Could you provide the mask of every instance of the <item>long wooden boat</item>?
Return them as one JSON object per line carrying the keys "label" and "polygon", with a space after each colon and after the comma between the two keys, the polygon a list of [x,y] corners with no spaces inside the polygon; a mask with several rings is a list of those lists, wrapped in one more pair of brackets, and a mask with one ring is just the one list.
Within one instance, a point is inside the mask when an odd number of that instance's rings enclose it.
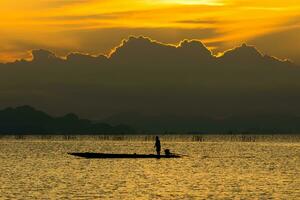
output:
{"label": "long wooden boat", "polygon": [[161,158],[181,158],[181,156],[176,154],[162,155],[159,156],[154,154],[115,154],[97,153],[92,153],[88,152],[82,153],[78,153],[74,152],[76,153],[68,153],[69,155],[86,158],[91,159],[122,159],[126,158],[129,159],[154,158],[158,159]]}

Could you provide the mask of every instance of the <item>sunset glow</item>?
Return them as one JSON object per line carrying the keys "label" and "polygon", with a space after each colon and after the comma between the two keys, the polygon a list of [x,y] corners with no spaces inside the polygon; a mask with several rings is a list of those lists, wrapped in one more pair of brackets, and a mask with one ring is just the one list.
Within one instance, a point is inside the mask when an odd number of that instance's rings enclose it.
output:
{"label": "sunset glow", "polygon": [[258,46],[268,53],[289,58],[297,57],[289,53],[300,48],[299,44],[287,45],[285,51],[276,51],[265,42],[261,42],[259,38],[265,35],[271,35],[283,32],[292,37],[285,38],[287,44],[291,40],[300,39],[295,32],[299,31],[300,26],[299,21],[300,2],[295,0],[268,0],[264,1],[236,0],[159,0],[152,1],[146,0],[130,0],[126,1],[114,0],[105,1],[95,0],[35,0],[7,1],[1,0],[0,23],[1,28],[0,35],[1,44],[0,51],[0,62],[6,62],[21,58],[30,58],[28,51],[37,48],[43,48],[50,49],[63,56],[72,51],[77,51],[94,54],[107,53],[123,39],[131,35],[143,35],[167,43],[177,43],[185,38],[202,40],[216,54],[244,42],[249,42]]}

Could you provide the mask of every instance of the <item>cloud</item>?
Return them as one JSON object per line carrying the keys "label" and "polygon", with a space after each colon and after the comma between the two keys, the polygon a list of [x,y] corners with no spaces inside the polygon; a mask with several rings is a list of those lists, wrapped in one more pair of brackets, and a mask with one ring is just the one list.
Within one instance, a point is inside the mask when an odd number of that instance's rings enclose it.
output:
{"label": "cloud", "polygon": [[[35,12],[36,9],[40,10],[45,11],[53,9],[57,9],[67,7],[73,6],[73,7],[79,4],[85,4],[94,2],[94,0],[25,0],[21,0],[15,1],[17,0],[12,0],[10,1],[2,1],[0,11],[4,11],[5,12],[12,10],[18,11],[22,12],[30,10],[30,11]],[[13,13],[17,15],[19,13]]]}
{"label": "cloud", "polygon": [[278,57],[282,57],[285,55],[289,55],[289,59],[293,61],[298,64],[300,63],[300,54],[299,50],[300,48],[300,44],[294,41],[299,41],[300,37],[300,17],[296,17],[292,20],[288,21],[282,29],[274,32],[255,37],[248,41],[250,43],[257,46],[258,47],[267,53]]}
{"label": "cloud", "polygon": [[300,96],[298,92],[300,88],[300,68],[289,62],[265,55],[252,46],[245,44],[225,52],[222,56],[216,57],[198,40],[184,40],[175,45],[166,44],[144,37],[131,37],[121,43],[109,57],[103,55],[93,56],[77,53],[71,53],[64,58],[58,56],[47,50],[32,50],[32,61],[18,61],[6,64],[0,64],[0,103],[2,107],[29,104],[56,115],[72,111],[78,113],[84,117],[99,119],[120,113],[129,112],[136,112],[145,115],[153,115],[176,116],[187,119],[202,116],[216,117],[237,116],[244,116],[260,114],[281,114],[298,115],[300,108],[299,104]]}
{"label": "cloud", "polygon": [[195,19],[193,20],[185,20],[175,21],[176,23],[191,24],[214,24],[219,22],[216,20],[205,20]]}
{"label": "cloud", "polygon": [[115,19],[120,17],[121,13],[106,13],[104,14],[83,15],[59,15],[55,16],[39,17],[36,19],[44,21],[47,20],[54,20],[71,21],[88,20],[102,20],[111,19]]}
{"label": "cloud", "polygon": [[31,3],[33,4],[40,8],[48,8],[46,9],[53,8],[59,8],[67,6],[74,6],[78,4],[84,4],[91,3],[95,0],[33,0],[35,1]]}
{"label": "cloud", "polygon": [[227,1],[220,1],[220,5],[186,5],[186,0],[179,4],[168,3],[132,0],[127,1],[113,0],[108,1],[86,0],[65,1],[61,0],[41,0],[15,1],[4,1],[0,9],[0,23],[1,27],[0,40],[1,44],[0,51],[0,60],[10,61],[17,57],[24,50],[23,46],[6,49],[2,47],[14,45],[12,40],[17,40],[29,44],[25,49],[36,48],[30,44],[37,44],[37,49],[41,47],[54,50],[60,55],[65,54],[69,51],[80,51],[94,53],[106,51],[107,52],[123,38],[129,35],[145,35],[167,43],[173,43],[186,38],[193,38],[200,39],[211,49],[216,53],[263,35],[285,30],[287,21],[293,19],[299,12],[298,2],[293,0],[283,1],[238,1],[233,0]]}

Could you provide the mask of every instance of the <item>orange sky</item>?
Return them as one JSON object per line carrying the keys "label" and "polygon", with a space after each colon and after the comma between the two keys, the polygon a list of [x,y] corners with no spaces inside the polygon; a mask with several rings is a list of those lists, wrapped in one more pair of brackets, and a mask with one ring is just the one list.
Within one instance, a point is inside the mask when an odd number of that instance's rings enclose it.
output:
{"label": "orange sky", "polygon": [[76,51],[93,54],[106,53],[112,48],[120,43],[122,39],[132,35],[143,35],[167,43],[177,43],[183,39],[200,39],[216,54],[244,42],[255,45],[264,52],[283,58],[289,58],[300,64],[300,43],[300,4],[299,0],[203,0],[71,0],[0,0],[1,5],[0,10],[0,62],[8,62],[20,58],[30,58],[30,49],[43,48],[51,50],[62,56],[71,51]]}

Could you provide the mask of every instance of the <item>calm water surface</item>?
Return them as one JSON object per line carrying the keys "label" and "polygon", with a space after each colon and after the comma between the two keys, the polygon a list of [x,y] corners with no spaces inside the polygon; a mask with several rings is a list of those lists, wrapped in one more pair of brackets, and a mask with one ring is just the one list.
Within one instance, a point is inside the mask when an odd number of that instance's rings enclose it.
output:
{"label": "calm water surface", "polygon": [[188,136],[179,138],[165,137],[161,138],[162,148],[169,148],[175,152],[189,155],[179,159],[102,159],[91,160],[69,156],[66,152],[84,152],[135,153],[154,153],[153,143],[148,137],[141,137],[115,138],[90,138],[86,137],[79,139],[65,140],[61,138],[51,138],[47,139],[31,138],[22,139],[6,138],[0,139],[0,199],[169,199],[288,199],[300,199],[300,141],[299,136],[291,139],[283,139],[276,137],[266,138],[252,142],[235,141],[226,137],[216,138],[211,137],[201,142],[192,141]]}

